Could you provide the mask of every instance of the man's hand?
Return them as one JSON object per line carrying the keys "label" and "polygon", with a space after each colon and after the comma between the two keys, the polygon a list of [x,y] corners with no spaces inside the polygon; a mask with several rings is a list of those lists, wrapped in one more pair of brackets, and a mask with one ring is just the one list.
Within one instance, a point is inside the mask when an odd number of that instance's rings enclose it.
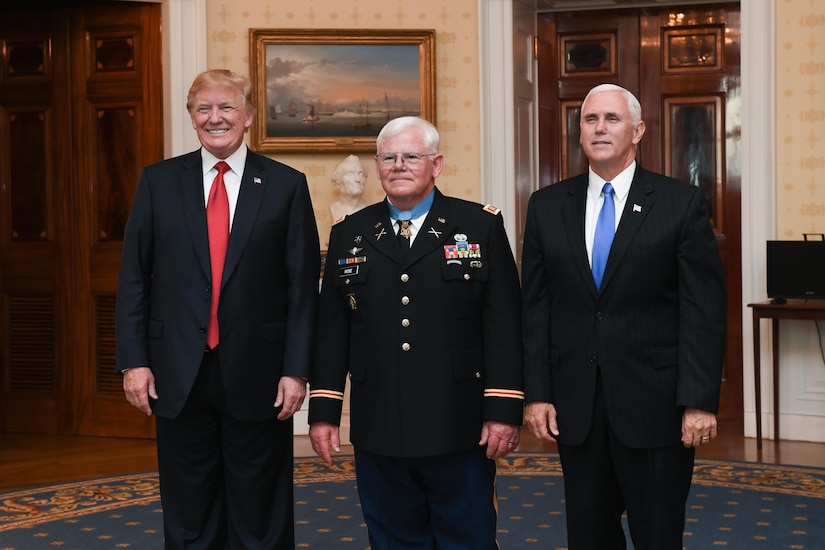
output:
{"label": "man's hand", "polygon": [[340,434],[339,427],[333,424],[322,422],[317,422],[311,424],[309,433],[312,447],[316,454],[324,460],[328,467],[333,467],[333,460],[330,449],[334,450],[336,453],[340,453]]}
{"label": "man's hand", "polygon": [[488,459],[496,459],[504,456],[515,450],[518,445],[520,437],[520,426],[510,424],[488,421],[483,424],[479,446],[487,446],[486,455]]}
{"label": "man's hand", "polygon": [[276,400],[273,405],[275,408],[282,407],[282,411],[278,414],[277,418],[282,421],[291,418],[300,408],[306,396],[306,380],[300,377],[292,376],[282,376],[279,382]]}
{"label": "man's hand", "polygon": [[717,419],[715,414],[693,408],[686,408],[683,414],[682,423],[682,436],[681,441],[685,447],[697,447],[700,445],[709,443],[718,436],[717,425]]}
{"label": "man's hand", "polygon": [[527,405],[525,411],[525,421],[529,428],[532,434],[540,440],[546,441],[555,442],[559,434],[556,409],[553,404],[542,402],[532,402]]}
{"label": "man's hand", "polygon": [[142,411],[147,415],[151,416],[152,412],[148,399],[158,400],[158,396],[156,391],[154,375],[149,367],[135,367],[127,370],[123,375],[123,386],[124,392],[129,403]]}

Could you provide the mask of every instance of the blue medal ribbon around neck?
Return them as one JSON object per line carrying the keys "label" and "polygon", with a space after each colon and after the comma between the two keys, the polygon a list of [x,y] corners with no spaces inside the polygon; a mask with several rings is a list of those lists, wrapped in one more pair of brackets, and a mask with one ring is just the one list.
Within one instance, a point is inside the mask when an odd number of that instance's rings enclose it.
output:
{"label": "blue medal ribbon around neck", "polygon": [[389,210],[390,218],[395,221],[402,220],[408,220],[415,219],[427,213],[430,209],[434,200],[434,189],[420,202],[413,207],[412,210],[406,211],[401,211],[387,199],[387,205]]}

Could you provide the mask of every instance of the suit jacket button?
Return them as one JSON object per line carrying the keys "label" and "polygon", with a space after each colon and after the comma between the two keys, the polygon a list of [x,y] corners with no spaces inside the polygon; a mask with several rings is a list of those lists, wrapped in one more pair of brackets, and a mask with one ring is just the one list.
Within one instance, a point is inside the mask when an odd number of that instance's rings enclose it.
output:
{"label": "suit jacket button", "polygon": [[408,305],[410,302],[410,298],[407,296],[403,296],[401,299],[402,306],[403,305]]}
{"label": "suit jacket button", "polygon": [[401,275],[401,281],[405,283],[409,281],[410,278],[408,274],[406,273],[405,273]]}
{"label": "suit jacket button", "polygon": [[199,333],[204,334],[207,332],[207,328],[202,326],[199,329]]}
{"label": "suit jacket button", "polygon": [[596,319],[600,321],[603,320],[604,316],[605,315],[601,312],[597,312],[596,315]]}
{"label": "suit jacket button", "polygon": [[470,275],[467,273],[465,273],[464,276],[463,276],[465,280],[469,280],[470,279]]}
{"label": "suit jacket button", "polygon": [[405,318],[406,319],[403,319],[401,323],[402,327],[406,328],[410,326],[410,320]]}
{"label": "suit jacket button", "polygon": [[592,355],[590,358],[590,363],[596,363],[597,361],[597,357],[596,355]]}
{"label": "suit jacket button", "polygon": [[405,343],[402,344],[402,350],[406,352],[411,350],[411,346],[410,344],[405,342]]}

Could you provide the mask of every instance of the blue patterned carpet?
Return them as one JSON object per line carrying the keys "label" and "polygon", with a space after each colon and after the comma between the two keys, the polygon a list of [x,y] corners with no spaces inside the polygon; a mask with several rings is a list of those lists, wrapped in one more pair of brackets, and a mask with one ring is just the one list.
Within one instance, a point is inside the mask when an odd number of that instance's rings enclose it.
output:
{"label": "blue patterned carpet", "polygon": [[[825,469],[705,460],[697,460],[692,491],[688,504],[685,549],[706,550],[718,548],[748,550],[825,549]],[[0,550],[42,550],[149,549],[162,548],[162,520],[156,471],[9,492],[0,494]],[[498,489],[500,510],[499,541],[502,550],[538,549],[557,550],[566,548],[563,483],[557,455],[550,453],[517,453],[499,461]],[[320,550],[368,550],[369,544],[358,501],[352,456],[339,458],[336,471],[327,470],[316,458],[303,458],[295,460],[296,508],[296,547]]]}

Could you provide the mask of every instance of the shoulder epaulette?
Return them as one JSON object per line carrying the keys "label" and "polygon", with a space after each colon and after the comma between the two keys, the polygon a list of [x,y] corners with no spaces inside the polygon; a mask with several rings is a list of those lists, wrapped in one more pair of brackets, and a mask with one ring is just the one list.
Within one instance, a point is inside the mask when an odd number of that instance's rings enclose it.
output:
{"label": "shoulder epaulette", "polygon": [[498,215],[500,213],[500,209],[490,204],[488,204],[483,207],[483,210],[494,215]]}

